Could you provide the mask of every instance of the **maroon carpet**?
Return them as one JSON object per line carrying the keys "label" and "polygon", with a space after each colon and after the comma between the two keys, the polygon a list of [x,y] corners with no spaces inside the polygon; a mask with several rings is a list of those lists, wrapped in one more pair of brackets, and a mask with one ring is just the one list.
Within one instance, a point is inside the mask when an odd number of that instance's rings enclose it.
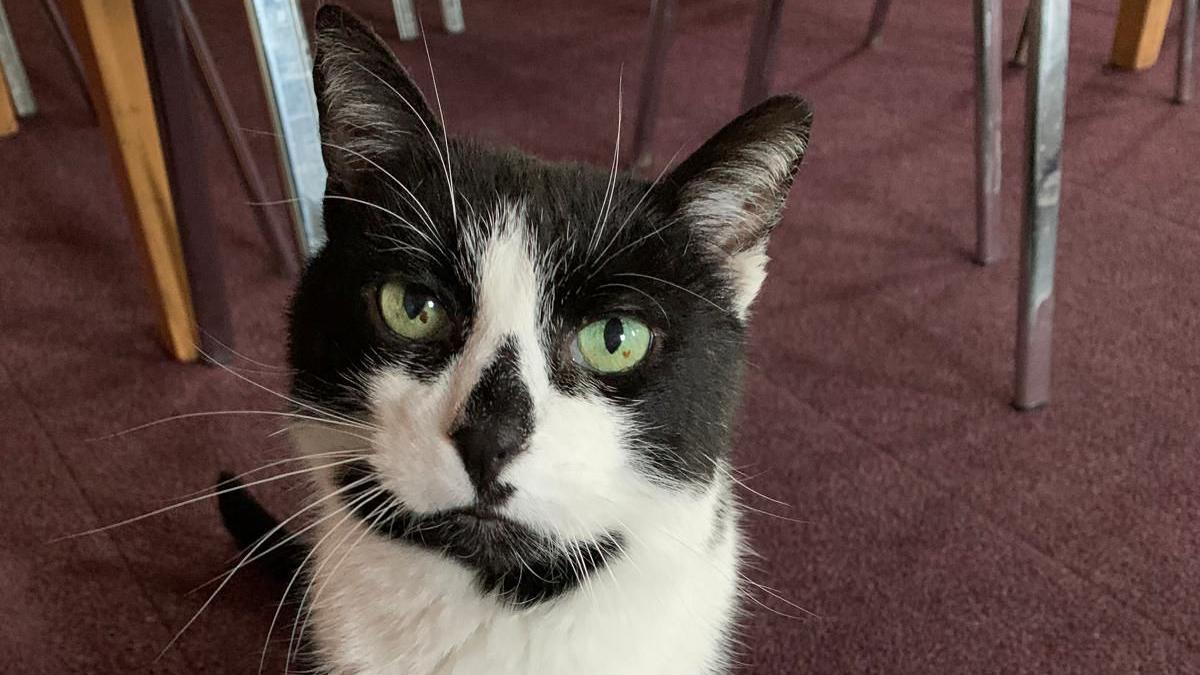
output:
{"label": "maroon carpet", "polygon": [[[817,109],[813,146],[772,249],[772,275],[758,308],[737,463],[753,489],[790,507],[746,493],[747,504],[787,519],[752,514],[748,522],[762,559],[751,576],[789,602],[756,591],[741,656],[745,673],[1200,673],[1200,263],[1199,106],[1171,106],[1174,29],[1157,69],[1137,76],[1104,71],[1116,2],[1074,1],[1053,401],[1046,411],[1018,415],[1008,405],[1015,308],[1015,257],[984,270],[968,262],[973,227],[970,3],[960,0],[897,1],[881,48],[855,54],[869,14],[869,0],[789,3],[774,88],[801,92]],[[254,673],[281,588],[253,571],[238,576],[172,647],[162,651],[202,604],[234,552],[208,501],[93,536],[52,543],[54,538],[141,514],[207,486],[220,467],[247,469],[287,455],[277,419],[247,416],[183,419],[106,441],[92,439],[167,416],[206,410],[278,410],[281,402],[224,371],[170,363],[153,341],[153,317],[108,158],[36,2],[8,2],[8,8],[43,112],[0,146],[0,408],[5,468],[0,481],[0,671],[15,673]],[[607,162],[614,134],[618,73],[624,64],[627,136],[640,72],[646,2],[567,3],[466,0],[466,34],[430,38],[449,127],[551,156]],[[682,4],[657,146],[660,159],[691,146],[736,111],[752,2],[698,0]],[[281,389],[282,313],[290,283],[276,274],[218,133],[209,142],[214,215],[223,228],[238,350],[261,363],[239,362],[240,374]],[[241,1],[196,3],[247,126],[268,129]],[[1014,72],[1005,82],[1006,244],[1016,250],[1024,79]],[[286,611],[272,638],[266,672],[279,672],[291,623]],[[388,2],[351,2],[394,39]],[[278,510],[296,503],[301,494],[275,485],[261,493]],[[421,80],[428,81],[419,44],[399,50]],[[1004,18],[1011,47],[1024,3],[1011,2]],[[270,138],[255,140],[263,170],[274,170]]]}

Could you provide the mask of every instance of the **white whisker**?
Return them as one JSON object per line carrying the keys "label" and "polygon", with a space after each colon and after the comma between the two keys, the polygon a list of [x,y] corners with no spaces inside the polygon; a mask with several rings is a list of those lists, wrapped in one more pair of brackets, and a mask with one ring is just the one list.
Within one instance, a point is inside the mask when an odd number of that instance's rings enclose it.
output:
{"label": "white whisker", "polygon": [[337,427],[344,426],[367,431],[376,431],[373,427],[360,424],[352,425],[346,422],[318,417],[280,411],[256,410],[219,410],[215,411],[198,411],[173,415],[139,425],[103,436],[86,439],[88,443],[114,439],[171,422],[190,419],[218,416],[247,416],[251,415],[283,417],[308,421],[330,426],[328,429],[346,433],[362,440],[371,441],[369,438],[348,432]]}
{"label": "white whisker", "polygon": [[677,289],[689,294],[707,303],[723,313],[729,313],[729,311],[711,300],[689,289],[664,279],[651,275],[629,272],[615,274],[614,276],[628,276],[637,277],[659,282]]}
{"label": "white whisker", "polygon": [[287,472],[251,482],[237,487],[218,489],[210,493],[189,499],[111,524],[94,528],[81,532],[67,535],[52,539],[49,543],[54,543],[99,533],[134,523],[152,517],[163,514],[176,509],[224,494],[302,474],[350,463],[359,460],[355,457],[349,459],[294,471]]}
{"label": "white whisker", "polygon": [[442,127],[447,179],[452,212],[452,219],[457,227],[458,222],[452,163],[449,149],[448,132],[439,91],[436,75],[433,65],[427,37],[422,24],[420,28],[424,50],[426,55],[440,123]]}
{"label": "white whisker", "polygon": [[[295,513],[287,519],[281,522],[260,539],[255,545],[250,548],[242,562],[235,566],[201,606],[186,623],[171,639],[158,654],[155,660],[161,659],[188,629],[212,603],[220,592],[244,565],[244,561],[252,554],[275,533],[283,529],[286,524],[306,511],[329,499],[333,498],[343,491],[351,488],[351,484],[319,499]],[[369,478],[360,479],[359,484],[369,480]]]}

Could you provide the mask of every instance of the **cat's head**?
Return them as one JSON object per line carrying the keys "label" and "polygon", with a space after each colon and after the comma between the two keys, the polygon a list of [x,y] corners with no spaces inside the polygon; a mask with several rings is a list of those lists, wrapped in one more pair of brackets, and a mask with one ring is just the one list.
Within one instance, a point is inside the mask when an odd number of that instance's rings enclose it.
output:
{"label": "cat's head", "polygon": [[[728,523],[718,515],[728,497],[725,473],[743,367],[744,338],[750,307],[765,276],[766,247],[807,144],[811,115],[802,99],[774,97],[734,120],[657,183],[581,165],[547,163],[510,150],[494,150],[448,136],[403,67],[371,30],[342,10],[328,6],[318,13],[314,76],[329,180],[323,213],[328,242],[308,267],[293,303],[291,349],[296,395],[303,403],[356,421],[299,433],[306,453],[352,451],[358,459],[324,455],[340,498],[381,534],[440,551],[478,572],[484,588],[520,602],[551,597],[579,582],[581,551],[598,564],[663,527],[717,537]],[[515,577],[522,564],[543,574]]]}

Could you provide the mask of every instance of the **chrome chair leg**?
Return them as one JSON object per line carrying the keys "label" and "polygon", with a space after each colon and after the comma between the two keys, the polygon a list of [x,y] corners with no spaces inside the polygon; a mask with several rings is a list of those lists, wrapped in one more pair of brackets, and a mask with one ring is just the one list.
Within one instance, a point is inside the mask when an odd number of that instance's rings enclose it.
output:
{"label": "chrome chair leg", "polygon": [[419,26],[414,7],[413,0],[392,0],[399,37],[402,40],[411,40],[416,39],[419,35]]}
{"label": "chrome chair leg", "polygon": [[977,0],[974,4],[976,79],[976,122],[975,129],[976,151],[976,243],[974,259],[981,266],[1000,258],[1001,180],[1002,51],[1002,0]]}
{"label": "chrome chair leg", "polygon": [[28,117],[36,114],[37,106],[31,89],[26,70],[20,57],[12,31],[2,2],[0,2],[0,65],[4,71],[9,87],[13,104],[19,117]]}
{"label": "chrome chair leg", "polygon": [[1052,330],[1055,258],[1060,209],[1065,92],[1068,56],[1070,0],[1034,0],[1031,21],[1031,62],[1027,73],[1026,166],[1023,207],[1014,406],[1023,411],[1046,405],[1050,398]]}
{"label": "chrome chair leg", "polygon": [[1195,35],[1199,0],[1183,0],[1180,29],[1180,41],[1178,51],[1178,60],[1176,76],[1176,91],[1174,101],[1179,104],[1185,104],[1193,98],[1195,89],[1194,57],[1195,45]]}

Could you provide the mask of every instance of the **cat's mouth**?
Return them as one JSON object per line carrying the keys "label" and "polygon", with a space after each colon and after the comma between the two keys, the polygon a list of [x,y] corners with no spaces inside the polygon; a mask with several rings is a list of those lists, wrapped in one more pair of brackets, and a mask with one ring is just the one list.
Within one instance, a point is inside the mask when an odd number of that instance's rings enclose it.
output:
{"label": "cat's mouth", "polygon": [[489,523],[495,523],[512,522],[509,518],[503,515],[491,507],[482,505],[473,505],[473,506],[457,509],[450,511],[444,512],[447,516],[468,522]]}
{"label": "cat's mouth", "polygon": [[496,594],[513,605],[521,606],[549,598],[578,587],[586,577],[610,563],[622,549],[623,538],[619,532],[605,532],[589,540],[569,541],[542,533],[528,525],[501,513],[497,508],[511,493],[510,487],[502,500],[482,500],[470,506],[423,514],[411,511],[384,487],[376,471],[366,461],[347,464],[334,476],[343,492],[342,502],[378,536],[438,552],[474,571],[482,591]]}

